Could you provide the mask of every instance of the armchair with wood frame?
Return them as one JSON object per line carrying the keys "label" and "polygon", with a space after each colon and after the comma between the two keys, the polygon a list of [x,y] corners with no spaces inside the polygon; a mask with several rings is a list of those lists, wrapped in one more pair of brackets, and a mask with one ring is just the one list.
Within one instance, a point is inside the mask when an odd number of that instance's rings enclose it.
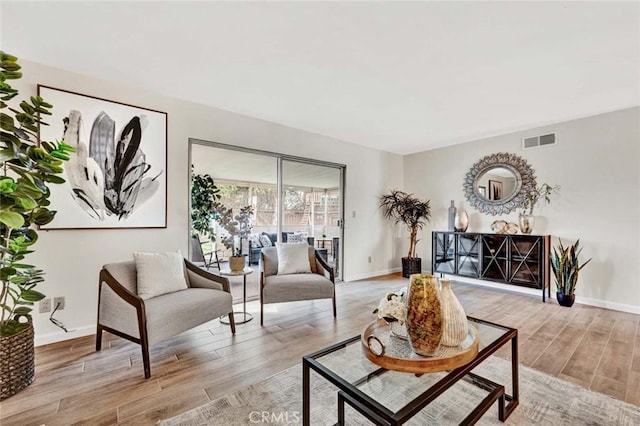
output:
{"label": "armchair with wood frame", "polygon": [[260,259],[260,321],[262,326],[264,321],[264,304],[288,302],[332,298],[333,316],[336,317],[335,277],[333,270],[322,257],[313,247],[309,246],[308,251],[311,273],[303,273],[278,275],[278,253],[276,247],[262,247]]}
{"label": "armchair with wood frame", "polygon": [[96,350],[100,352],[102,343],[102,332],[106,331],[141,345],[145,379],[150,377],[150,366],[149,347],[153,345],[194,327],[228,314],[232,334],[235,334],[235,325],[232,313],[232,299],[228,279],[208,272],[184,259],[184,268],[187,285],[186,289],[143,299],[137,294],[137,276],[136,263],[132,261],[105,264],[99,274],[99,287],[96,338]]}

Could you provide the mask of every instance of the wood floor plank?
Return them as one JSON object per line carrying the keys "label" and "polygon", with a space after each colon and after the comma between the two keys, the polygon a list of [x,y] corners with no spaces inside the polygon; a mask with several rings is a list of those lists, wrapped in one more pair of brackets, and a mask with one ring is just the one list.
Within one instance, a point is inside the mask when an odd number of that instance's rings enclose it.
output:
{"label": "wood floor plank", "polygon": [[[151,347],[152,377],[148,381],[143,378],[140,346],[108,333],[103,334],[103,351],[95,352],[95,335],[36,348],[36,382],[20,393],[0,403],[0,425],[149,425],[266,378],[289,367],[299,365],[303,355],[358,334],[363,327],[377,317],[372,313],[382,295],[406,286],[408,281],[393,273],[385,277],[337,284],[338,315],[334,320],[330,302],[325,300],[265,305],[265,327],[259,325],[259,301],[247,302],[247,310],[254,315],[254,320],[237,326],[236,336],[231,335],[229,327],[215,320]],[[640,404],[640,316],[577,304],[570,308],[559,307],[554,300],[542,303],[539,296],[530,296],[454,282],[453,289],[469,315],[519,329],[520,362],[564,379],[636,404]],[[510,357],[510,348],[506,347],[497,353],[506,358]]]}

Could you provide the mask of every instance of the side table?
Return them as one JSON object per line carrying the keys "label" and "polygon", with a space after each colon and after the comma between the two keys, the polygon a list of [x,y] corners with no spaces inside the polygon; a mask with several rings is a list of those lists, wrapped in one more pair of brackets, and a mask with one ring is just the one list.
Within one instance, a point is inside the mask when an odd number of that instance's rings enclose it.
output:
{"label": "side table", "polygon": [[[234,271],[227,269],[220,270],[219,274],[223,276],[243,276],[243,311],[239,312],[233,312],[235,324],[242,324],[248,322],[253,319],[252,315],[246,312],[246,283],[247,275],[253,274],[253,269],[246,266],[243,270],[239,271]],[[228,315],[224,315],[220,317],[220,322],[224,324],[229,324],[229,320]]]}

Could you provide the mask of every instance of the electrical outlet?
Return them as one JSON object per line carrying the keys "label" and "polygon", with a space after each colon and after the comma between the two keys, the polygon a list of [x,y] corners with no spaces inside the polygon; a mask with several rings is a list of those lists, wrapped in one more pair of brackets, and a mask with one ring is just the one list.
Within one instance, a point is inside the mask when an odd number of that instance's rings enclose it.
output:
{"label": "electrical outlet", "polygon": [[368,263],[371,263],[372,261],[372,257],[370,256],[368,256]]}
{"label": "electrical outlet", "polygon": [[54,297],[54,301],[53,306],[55,309],[56,305],[58,310],[63,310],[65,307],[65,297]]}
{"label": "electrical outlet", "polygon": [[46,299],[42,299],[39,303],[39,313],[46,313],[51,312],[51,299],[49,298],[44,298]]}

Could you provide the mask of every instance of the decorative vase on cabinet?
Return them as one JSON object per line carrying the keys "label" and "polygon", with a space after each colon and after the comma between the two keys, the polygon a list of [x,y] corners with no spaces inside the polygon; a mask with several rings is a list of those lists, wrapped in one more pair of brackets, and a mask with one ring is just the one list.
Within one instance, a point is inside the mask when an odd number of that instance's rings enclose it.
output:
{"label": "decorative vase on cabinet", "polygon": [[465,210],[461,208],[462,209],[458,209],[457,213],[455,215],[454,228],[456,232],[466,232],[468,225],[469,219],[467,214]]}
{"label": "decorative vase on cabinet", "polygon": [[410,278],[410,284],[407,299],[407,304],[406,327],[412,349],[417,355],[429,356],[434,354],[437,350],[440,344],[443,329],[442,313],[439,293],[437,279],[434,275],[424,274],[413,274]]}
{"label": "decorative vase on cabinet", "polygon": [[448,209],[448,230],[450,231],[454,231],[455,220],[456,214],[456,208],[454,202],[454,200],[451,200],[451,204],[449,208]]}
{"label": "decorative vase on cabinet", "polygon": [[520,231],[524,234],[531,234],[533,230],[533,228],[535,224],[535,217],[532,215],[525,214],[521,214],[519,217],[519,225]]}
{"label": "decorative vase on cabinet", "polygon": [[468,324],[465,312],[461,304],[453,292],[451,285],[451,279],[441,277],[440,282],[441,286],[440,297],[442,313],[443,329],[441,343],[444,346],[448,346],[455,347],[460,345],[466,339],[468,332]]}

